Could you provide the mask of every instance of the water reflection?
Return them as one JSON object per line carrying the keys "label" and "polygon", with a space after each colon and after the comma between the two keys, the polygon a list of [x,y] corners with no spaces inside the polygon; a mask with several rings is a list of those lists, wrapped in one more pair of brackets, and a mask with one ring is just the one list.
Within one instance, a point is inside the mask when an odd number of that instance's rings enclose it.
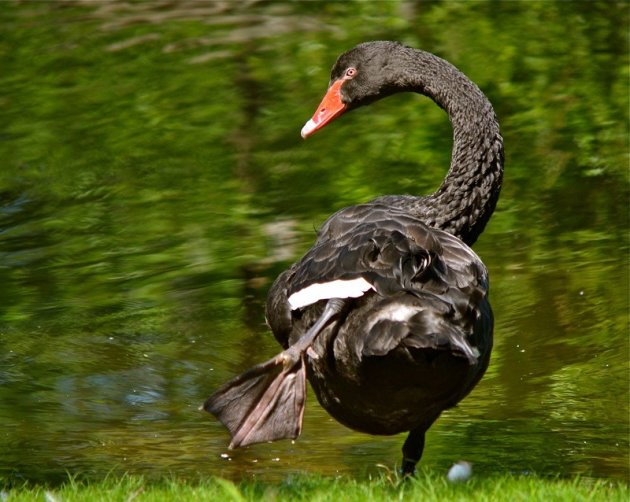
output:
{"label": "water reflection", "polygon": [[[8,39],[0,48],[3,70],[0,83],[0,389],[0,477],[58,481],[68,472],[103,478],[109,471],[196,477],[209,474],[279,480],[300,471],[365,476],[398,461],[402,437],[372,437],[351,432],[333,421],[310,395],[300,440],[227,451],[228,436],[220,424],[197,410],[207,395],[227,378],[274,354],[278,348],[264,324],[263,304],[267,288],[280,271],[312,243],[315,228],[335,209],[385,193],[429,192],[438,185],[450,158],[450,125],[441,111],[416,97],[397,97],[367,112],[358,111],[312,142],[301,143],[298,131],[324,89],[334,56],[360,39],[395,38],[439,53],[460,65],[488,92],[502,121],[508,155],[506,181],[498,211],[475,248],[490,269],[497,344],[488,373],[474,393],[430,429],[423,465],[444,470],[455,460],[470,459],[478,473],[519,472],[628,478],[628,288],[627,137],[621,110],[628,110],[623,9],[548,2],[533,5],[370,3],[252,4],[251,10],[231,3],[144,4],[67,2],[62,4],[9,3],[0,14]],[[531,30],[546,34],[534,45]]]}

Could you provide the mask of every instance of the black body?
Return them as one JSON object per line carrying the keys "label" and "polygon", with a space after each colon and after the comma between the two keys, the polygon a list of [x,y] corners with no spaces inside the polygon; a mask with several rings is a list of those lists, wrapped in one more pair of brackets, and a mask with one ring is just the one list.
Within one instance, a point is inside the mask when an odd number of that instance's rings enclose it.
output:
{"label": "black body", "polygon": [[[403,449],[403,472],[411,474],[422,454],[425,432],[444,410],[452,407],[470,392],[488,367],[492,344],[493,317],[488,298],[488,278],[485,266],[469,247],[483,230],[498,201],[503,169],[503,145],[492,106],[478,88],[453,66],[436,56],[391,42],[369,42],[341,55],[332,71],[331,85],[343,78],[340,97],[347,111],[396,92],[409,91],[425,94],[448,112],[454,131],[452,164],[442,186],[430,196],[383,196],[371,202],[339,210],[323,224],[313,247],[303,258],[278,277],[269,293],[266,314],[271,330],[286,351],[222,386],[204,405],[227,426],[233,437],[231,447],[294,436],[300,434],[307,376],[322,406],[339,422],[358,431],[374,434],[410,433]],[[329,285],[336,281],[355,281],[363,290],[337,296],[328,292],[292,310],[288,298],[317,284]]]}

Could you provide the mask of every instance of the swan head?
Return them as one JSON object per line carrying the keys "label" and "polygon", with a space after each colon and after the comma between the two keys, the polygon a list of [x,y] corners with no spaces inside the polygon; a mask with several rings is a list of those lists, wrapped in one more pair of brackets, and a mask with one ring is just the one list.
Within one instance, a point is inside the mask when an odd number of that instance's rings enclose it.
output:
{"label": "swan head", "polygon": [[327,91],[315,113],[302,129],[301,134],[304,139],[309,136],[347,111],[373,102],[397,91],[395,66],[398,59],[396,55],[406,48],[399,43],[387,41],[375,41],[361,44],[341,55],[337,60],[331,72],[331,80]]}

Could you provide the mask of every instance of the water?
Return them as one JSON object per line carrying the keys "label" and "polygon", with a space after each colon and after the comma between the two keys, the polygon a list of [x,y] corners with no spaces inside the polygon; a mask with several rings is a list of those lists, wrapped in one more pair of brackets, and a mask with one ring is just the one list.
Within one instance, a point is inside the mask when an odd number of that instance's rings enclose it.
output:
{"label": "water", "polygon": [[395,38],[447,57],[477,81],[496,106],[506,144],[506,180],[497,212],[475,248],[490,270],[496,324],[494,357],[483,381],[457,408],[447,411],[430,431],[422,465],[445,472],[454,460],[468,459],[478,473],[526,472],[628,479],[628,167],[627,8],[571,3],[375,3],[207,3],[94,4],[78,1],[50,3],[7,2],[0,10],[0,384],[0,478],[57,482],[71,473],[97,478],[116,472],[195,477],[216,474],[232,478],[283,479],[296,472],[365,476],[396,465],[404,437],[373,437],[352,432],[333,421],[309,395],[302,438],[228,452],[228,435],[220,424],[197,408],[226,379],[275,354],[278,348],[264,324],[263,301],[273,278],[312,244],[315,229],[333,210],[386,193],[426,193],[437,188],[449,162],[451,128],[443,112],[424,98],[400,95],[348,115],[305,143],[298,134],[322,96],[334,57],[360,40]]}

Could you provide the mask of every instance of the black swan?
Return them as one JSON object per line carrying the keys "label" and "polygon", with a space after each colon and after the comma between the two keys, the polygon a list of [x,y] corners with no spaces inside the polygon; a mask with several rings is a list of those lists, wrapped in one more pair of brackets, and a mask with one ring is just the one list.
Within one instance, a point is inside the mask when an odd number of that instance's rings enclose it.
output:
{"label": "black swan", "polygon": [[305,138],[345,112],[400,91],[416,92],[430,97],[448,113],[454,131],[451,167],[441,187],[431,196],[382,196],[367,203],[342,209],[331,216],[318,231],[316,242],[304,257],[277,278],[268,295],[266,310],[268,324],[285,350],[272,359],[254,367],[225,384],[206,401],[203,408],[217,417],[232,435],[231,447],[300,436],[308,378],[321,404],[336,420],[355,430],[373,434],[393,434],[410,431],[403,447],[402,473],[412,474],[423,452],[425,432],[444,410],[454,406],[474,388],[488,366],[492,344],[493,317],[488,298],[487,268],[469,247],[475,242],[495,209],[501,186],[503,167],[503,144],[493,107],[477,86],[452,65],[434,55],[393,42],[380,41],[361,44],[340,56],[332,69],[330,85],[320,106],[301,132]]}

